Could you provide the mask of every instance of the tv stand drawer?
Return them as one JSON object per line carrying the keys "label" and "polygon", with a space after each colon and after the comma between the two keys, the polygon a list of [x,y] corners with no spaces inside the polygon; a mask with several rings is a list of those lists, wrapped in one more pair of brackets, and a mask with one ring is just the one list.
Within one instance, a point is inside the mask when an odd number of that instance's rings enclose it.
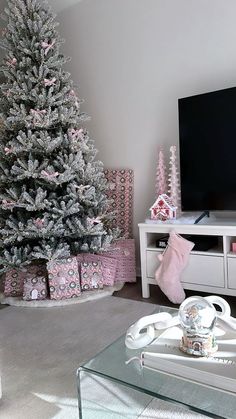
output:
{"label": "tv stand drawer", "polygon": [[230,258],[229,256],[228,260],[228,264],[227,262],[228,268],[228,287],[231,289],[236,289],[236,258]]}
{"label": "tv stand drawer", "polygon": [[[184,283],[204,285],[205,286],[224,287],[224,261],[223,256],[213,256],[190,254],[187,266],[181,274],[181,281],[184,286]],[[147,271],[146,273],[148,278],[154,278],[156,270],[160,264],[158,257],[163,251],[148,250],[146,253]],[[235,289],[236,287],[236,276],[235,278]],[[235,263],[236,265],[236,259],[234,259]]]}
{"label": "tv stand drawer", "polygon": [[184,283],[197,284],[207,286],[212,286],[222,288],[224,287],[224,260],[223,256],[217,256],[197,255],[191,254],[187,265],[181,275],[181,281],[184,286]]}

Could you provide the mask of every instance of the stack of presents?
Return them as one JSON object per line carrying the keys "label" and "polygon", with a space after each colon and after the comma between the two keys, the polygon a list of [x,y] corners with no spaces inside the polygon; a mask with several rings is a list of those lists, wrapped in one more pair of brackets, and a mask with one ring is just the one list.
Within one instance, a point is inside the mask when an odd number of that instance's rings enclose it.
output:
{"label": "stack of presents", "polygon": [[98,254],[83,253],[63,259],[58,259],[50,261],[45,265],[30,265],[24,270],[13,269],[8,271],[5,276],[5,280],[4,293],[5,297],[21,297],[25,300],[42,300],[46,299],[59,300],[72,298],[81,296],[81,292],[86,291],[102,289],[107,286],[112,286],[119,282],[136,282],[135,245],[132,235],[133,207],[133,171],[128,169],[120,170],[105,169],[105,174],[109,182],[110,187],[107,193],[108,197],[112,199],[112,206],[111,210],[116,210],[117,214],[114,226],[119,227],[122,233],[122,237],[128,238],[118,240],[109,247],[108,251]]}

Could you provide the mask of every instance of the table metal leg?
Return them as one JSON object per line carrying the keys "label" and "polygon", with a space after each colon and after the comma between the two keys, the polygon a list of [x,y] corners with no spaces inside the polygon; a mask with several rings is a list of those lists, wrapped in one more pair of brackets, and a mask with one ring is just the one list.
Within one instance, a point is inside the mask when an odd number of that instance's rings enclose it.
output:
{"label": "table metal leg", "polygon": [[82,405],[81,388],[81,375],[82,369],[80,366],[77,371],[77,383],[78,399],[78,407],[79,415],[79,419],[82,419]]}

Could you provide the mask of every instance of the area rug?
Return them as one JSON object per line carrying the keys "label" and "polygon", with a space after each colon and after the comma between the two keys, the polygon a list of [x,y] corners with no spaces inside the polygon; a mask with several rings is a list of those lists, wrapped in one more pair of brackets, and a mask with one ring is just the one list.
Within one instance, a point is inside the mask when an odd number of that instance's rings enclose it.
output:
{"label": "area rug", "polygon": [[[151,304],[110,296],[101,300],[89,301],[85,304],[81,304],[62,307],[33,309],[33,308],[14,307],[10,306],[0,311],[0,327],[1,347],[0,351],[2,384],[3,397],[0,403],[0,415],[1,419],[15,418],[20,419],[78,419],[76,375],[76,371],[79,366],[121,335],[127,330],[128,326],[142,316],[152,313],[155,307]],[[133,419],[138,417],[143,419],[152,418],[200,418],[200,416],[165,402],[155,401],[150,397],[104,381],[95,377],[86,377],[83,383],[85,387],[84,400],[84,419],[128,418]]]}
{"label": "area rug", "polygon": [[98,290],[87,291],[83,291],[79,297],[69,299],[57,300],[49,300],[51,299],[39,300],[26,301],[19,297],[5,297],[3,293],[0,293],[0,304],[6,304],[18,307],[28,307],[35,308],[42,307],[40,308],[47,307],[54,307],[65,306],[82,303],[89,301],[95,300],[106,297],[112,295],[116,291],[122,290],[124,283],[120,282],[112,286],[107,286],[102,289]]}

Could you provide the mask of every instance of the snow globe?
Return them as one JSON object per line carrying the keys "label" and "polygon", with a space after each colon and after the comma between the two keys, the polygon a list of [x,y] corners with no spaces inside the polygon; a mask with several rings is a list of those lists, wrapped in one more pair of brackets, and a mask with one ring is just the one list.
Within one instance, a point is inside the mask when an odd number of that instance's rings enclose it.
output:
{"label": "snow globe", "polygon": [[209,301],[202,297],[198,296],[193,296],[184,300],[179,309],[179,318],[183,331],[183,336],[180,343],[180,349],[187,354],[197,356],[210,356],[217,351],[218,347],[215,340],[214,330],[217,314],[214,305]]}

